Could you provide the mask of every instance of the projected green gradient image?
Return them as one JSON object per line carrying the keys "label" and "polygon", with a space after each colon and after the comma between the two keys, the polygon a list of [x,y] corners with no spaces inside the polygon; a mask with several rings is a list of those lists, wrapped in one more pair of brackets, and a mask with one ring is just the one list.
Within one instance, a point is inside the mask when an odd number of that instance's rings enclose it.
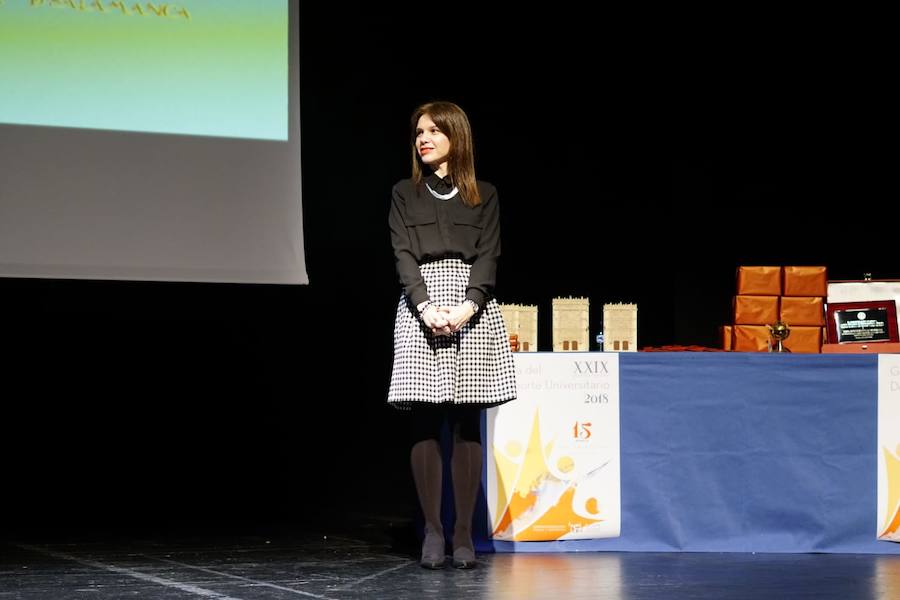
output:
{"label": "projected green gradient image", "polygon": [[178,3],[99,0],[0,0],[0,119],[1,123],[278,140],[288,140],[288,0],[186,0]]}

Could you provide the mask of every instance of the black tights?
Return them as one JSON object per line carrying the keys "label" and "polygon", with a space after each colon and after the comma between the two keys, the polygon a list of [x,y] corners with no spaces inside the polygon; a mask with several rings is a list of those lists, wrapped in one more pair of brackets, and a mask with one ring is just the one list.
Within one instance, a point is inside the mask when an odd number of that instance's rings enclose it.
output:
{"label": "black tights", "polygon": [[453,439],[481,443],[481,412],[483,408],[477,405],[466,405],[421,403],[421,406],[415,406],[412,410],[412,444],[431,439],[440,441],[442,427],[446,419],[453,435]]}
{"label": "black tights", "polygon": [[480,427],[482,407],[477,405],[433,405],[424,403],[412,409],[412,441],[410,459],[418,496],[425,520],[425,537],[423,542],[422,561],[423,566],[442,564],[444,560],[444,536],[441,513],[443,460],[440,440],[444,422],[448,424],[453,437],[452,454],[450,461],[456,517],[453,533],[453,550],[454,564],[467,564],[474,561],[475,557],[471,533],[475,505],[477,500],[482,470],[482,452]]}

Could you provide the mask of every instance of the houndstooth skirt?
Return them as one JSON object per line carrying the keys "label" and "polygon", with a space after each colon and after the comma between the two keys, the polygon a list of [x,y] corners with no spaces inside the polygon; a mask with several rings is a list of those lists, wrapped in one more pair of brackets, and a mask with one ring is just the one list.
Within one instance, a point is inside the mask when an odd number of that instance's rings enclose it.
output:
{"label": "houndstooth skirt", "polygon": [[[418,318],[408,297],[402,293],[397,309],[394,333],[394,355],[388,402],[396,408],[408,410],[418,403],[442,404],[447,403],[495,406],[516,398],[515,368],[505,325],[496,300],[492,299],[457,332],[449,336],[435,335]],[[459,259],[443,259],[419,265],[431,300],[442,306],[455,306],[464,301],[471,267]]]}

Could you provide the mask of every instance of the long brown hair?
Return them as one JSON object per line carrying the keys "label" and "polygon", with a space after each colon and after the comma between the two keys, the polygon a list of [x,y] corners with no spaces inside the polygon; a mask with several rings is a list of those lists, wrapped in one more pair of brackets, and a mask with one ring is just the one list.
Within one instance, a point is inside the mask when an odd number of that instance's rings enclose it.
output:
{"label": "long brown hair", "polygon": [[448,159],[448,172],[454,185],[458,188],[464,203],[470,206],[478,206],[481,202],[476,182],[474,166],[474,149],[471,128],[465,112],[456,104],[444,101],[436,101],[421,105],[414,112],[411,119],[412,167],[413,181],[418,185],[423,181],[423,165],[416,147],[416,130],[419,118],[427,114],[437,126],[450,140],[450,149]]}

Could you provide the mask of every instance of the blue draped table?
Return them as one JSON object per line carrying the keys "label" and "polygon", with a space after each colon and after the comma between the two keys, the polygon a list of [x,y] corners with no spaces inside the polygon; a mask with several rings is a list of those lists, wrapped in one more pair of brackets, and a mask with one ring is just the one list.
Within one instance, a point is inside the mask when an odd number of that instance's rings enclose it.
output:
{"label": "blue draped table", "polygon": [[502,542],[488,539],[483,497],[476,517],[478,549],[497,552],[636,551],[900,553],[900,545],[875,540],[877,507],[877,356],[731,353],[621,353],[620,358],[620,403],[622,534],[617,538],[555,542]]}

